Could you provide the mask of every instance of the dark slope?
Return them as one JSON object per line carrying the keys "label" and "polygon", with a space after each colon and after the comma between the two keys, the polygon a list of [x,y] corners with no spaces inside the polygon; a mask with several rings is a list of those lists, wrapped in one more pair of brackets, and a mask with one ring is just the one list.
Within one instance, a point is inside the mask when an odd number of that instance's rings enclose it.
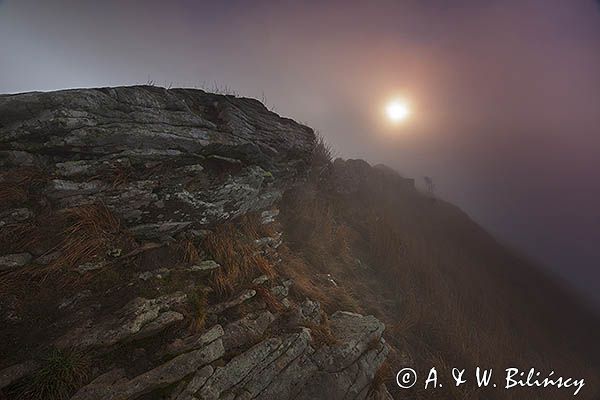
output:
{"label": "dark slope", "polygon": [[[546,374],[553,370],[568,376],[584,376],[590,379],[583,398],[592,398],[600,364],[597,340],[600,326],[594,313],[566,287],[529,261],[501,245],[457,207],[419,192],[414,188],[412,180],[404,179],[388,168],[371,167],[362,160],[336,160],[318,180],[288,195],[282,207],[288,241],[307,262],[307,268],[317,274],[330,274],[338,287],[328,289],[324,296],[354,304],[356,311],[374,314],[388,324],[387,339],[399,352],[389,360],[395,372],[408,358],[425,370],[433,366],[471,368],[481,366],[498,370],[513,366],[524,368],[534,367]],[[562,398],[567,394],[549,390],[541,393],[546,398]],[[492,398],[507,398],[508,393],[490,391],[484,395]],[[441,393],[445,397],[465,398],[469,393]],[[424,398],[432,398],[430,391],[419,394]],[[532,391],[530,396],[540,396],[540,392]]]}

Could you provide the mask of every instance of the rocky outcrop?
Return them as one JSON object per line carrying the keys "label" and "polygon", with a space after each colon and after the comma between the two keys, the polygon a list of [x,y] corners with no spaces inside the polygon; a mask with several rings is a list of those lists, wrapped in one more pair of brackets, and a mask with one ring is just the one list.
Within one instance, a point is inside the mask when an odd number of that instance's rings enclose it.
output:
{"label": "rocky outcrop", "polygon": [[404,190],[415,190],[415,184],[414,179],[403,177],[391,168],[381,164],[372,167],[369,163],[360,159],[350,159],[346,160],[339,158],[334,161],[331,169],[333,188],[336,192],[343,194],[355,194],[362,191],[369,194],[376,190],[381,190],[381,188],[394,188]]}
{"label": "rocky outcrop", "polygon": [[[140,86],[7,95],[0,96],[0,166],[38,166],[48,172],[50,178],[44,192],[61,207],[70,207],[94,201],[101,201],[123,218],[137,235],[147,237],[171,235],[191,225],[197,227],[236,217],[250,211],[266,208],[279,198],[283,190],[303,173],[312,148],[314,135],[311,129],[272,113],[256,100],[210,94],[197,90]],[[21,211],[17,217],[26,217]]]}
{"label": "rocky outcrop", "polygon": [[88,320],[81,326],[76,328],[59,339],[56,343],[58,347],[84,348],[105,346],[110,346],[125,340],[140,339],[157,333],[184,318],[182,314],[173,310],[174,306],[182,304],[186,298],[185,293],[175,293],[175,294],[153,299],[136,298],[114,314],[96,321]]}
{"label": "rocky outcrop", "polygon": [[[55,304],[44,297],[44,327],[31,336],[37,346],[56,347],[61,354],[84,354],[97,361],[85,382],[76,386],[72,399],[120,400],[166,398],[174,400],[215,399],[365,399],[372,395],[372,381],[390,349],[383,339],[384,325],[375,318],[341,311],[328,317],[316,300],[293,294],[295,281],[277,273],[285,238],[277,221],[279,211],[275,205],[284,192],[307,176],[315,139],[311,129],[272,113],[255,100],[216,95],[197,90],[171,89],[143,86],[0,95],[0,193],[12,203],[0,206],[0,227],[18,235],[53,232],[51,227],[37,225],[57,222],[59,241],[40,241],[40,234],[19,242],[16,250],[0,252],[0,278],[44,272],[43,279],[59,270],[65,284],[77,282],[68,294],[57,290]],[[7,386],[9,395],[19,399],[18,391],[45,361],[30,354],[0,361],[0,390]],[[220,238],[215,256],[204,243],[222,224],[252,212],[255,226],[231,235],[249,235],[240,252],[252,260],[246,266],[226,244],[237,237]],[[0,280],[0,316],[16,330],[23,321],[19,306],[24,290],[4,295]],[[235,289],[223,295],[215,290],[216,275],[225,281],[239,278],[242,282],[223,282]]]}
{"label": "rocky outcrop", "polygon": [[310,329],[304,328],[299,332],[266,339],[238,355],[222,366],[213,367],[208,364],[224,355],[224,348],[222,340],[223,330],[219,325],[202,335],[188,338],[170,345],[168,353],[183,353],[155,368],[131,379],[125,378],[122,370],[111,371],[101,376],[79,391],[72,399],[124,400],[136,398],[152,390],[189,378],[185,384],[179,385],[172,398],[182,400],[209,399],[365,399],[369,394],[373,377],[390,349],[382,338],[383,324],[372,317],[364,317],[356,314],[340,312],[332,316],[332,330],[339,344],[315,348]]}

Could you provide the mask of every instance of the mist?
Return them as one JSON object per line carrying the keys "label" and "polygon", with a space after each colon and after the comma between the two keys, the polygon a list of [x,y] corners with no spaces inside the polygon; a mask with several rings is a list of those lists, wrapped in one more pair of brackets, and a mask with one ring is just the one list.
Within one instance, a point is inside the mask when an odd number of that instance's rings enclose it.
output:
{"label": "mist", "polygon": [[[593,0],[531,0],[430,2],[416,1],[364,3],[347,1],[317,2],[229,2],[220,4],[186,1],[159,2],[103,1],[0,1],[0,93],[84,87],[151,84],[169,87],[193,87],[223,90],[261,99],[278,114],[288,116],[319,130],[343,158],[363,158],[372,163],[385,163],[407,176],[421,180],[424,175],[433,177],[438,195],[455,203],[503,241],[531,256],[600,304],[600,255],[595,246],[600,240],[600,213],[598,209],[600,156],[600,7]],[[381,111],[387,99],[399,94],[411,100],[415,116],[404,125],[392,128],[385,122]]]}

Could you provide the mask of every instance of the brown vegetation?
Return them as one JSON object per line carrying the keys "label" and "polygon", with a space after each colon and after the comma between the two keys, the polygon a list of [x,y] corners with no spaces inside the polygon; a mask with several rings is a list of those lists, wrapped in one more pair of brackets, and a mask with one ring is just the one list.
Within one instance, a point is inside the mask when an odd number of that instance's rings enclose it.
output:
{"label": "brown vegetation", "polygon": [[249,228],[251,227],[241,228],[232,223],[225,223],[217,227],[203,242],[203,247],[222,267],[212,275],[212,285],[219,297],[225,297],[234,294],[236,289],[246,284],[259,273],[273,276],[275,272],[274,267],[267,259],[260,254],[254,241],[258,236],[247,236],[243,232],[257,231],[259,227]]}
{"label": "brown vegetation", "polygon": [[[295,292],[321,301],[326,310],[355,309],[374,314],[387,324],[386,337],[396,350],[389,359],[396,371],[402,367],[402,351],[415,356],[412,366],[427,370],[436,364],[441,369],[457,366],[468,368],[483,365],[500,370],[512,365],[559,371],[565,374],[595,378],[591,362],[595,358],[585,352],[585,346],[597,347],[581,324],[595,326],[571,295],[534,267],[502,247],[458,209],[442,201],[432,202],[415,190],[393,186],[393,182],[359,188],[357,193],[342,195],[331,190],[330,175],[288,193],[281,207],[285,238],[291,249],[286,249],[282,270],[296,281]],[[472,394],[450,388],[441,391],[442,398],[464,398]],[[331,287],[316,278],[329,273],[338,285]],[[431,398],[431,392],[402,392],[417,398]],[[558,321],[555,312],[568,316],[571,322]],[[489,393],[491,399],[500,394]]]}

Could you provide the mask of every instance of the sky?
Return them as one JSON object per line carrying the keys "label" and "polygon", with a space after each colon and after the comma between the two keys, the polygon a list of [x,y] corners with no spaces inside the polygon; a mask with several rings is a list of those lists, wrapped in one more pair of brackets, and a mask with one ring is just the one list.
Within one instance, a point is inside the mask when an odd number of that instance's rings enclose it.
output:
{"label": "sky", "polygon": [[[362,158],[372,163],[384,163],[417,180],[432,176],[438,195],[458,205],[502,241],[532,257],[600,304],[600,2],[596,0],[523,0],[271,1],[171,1],[0,0],[0,93],[153,83],[160,86],[214,88],[264,100],[271,109],[319,130],[343,158]],[[386,101],[400,95],[411,104],[411,119],[392,127],[382,114]]]}

